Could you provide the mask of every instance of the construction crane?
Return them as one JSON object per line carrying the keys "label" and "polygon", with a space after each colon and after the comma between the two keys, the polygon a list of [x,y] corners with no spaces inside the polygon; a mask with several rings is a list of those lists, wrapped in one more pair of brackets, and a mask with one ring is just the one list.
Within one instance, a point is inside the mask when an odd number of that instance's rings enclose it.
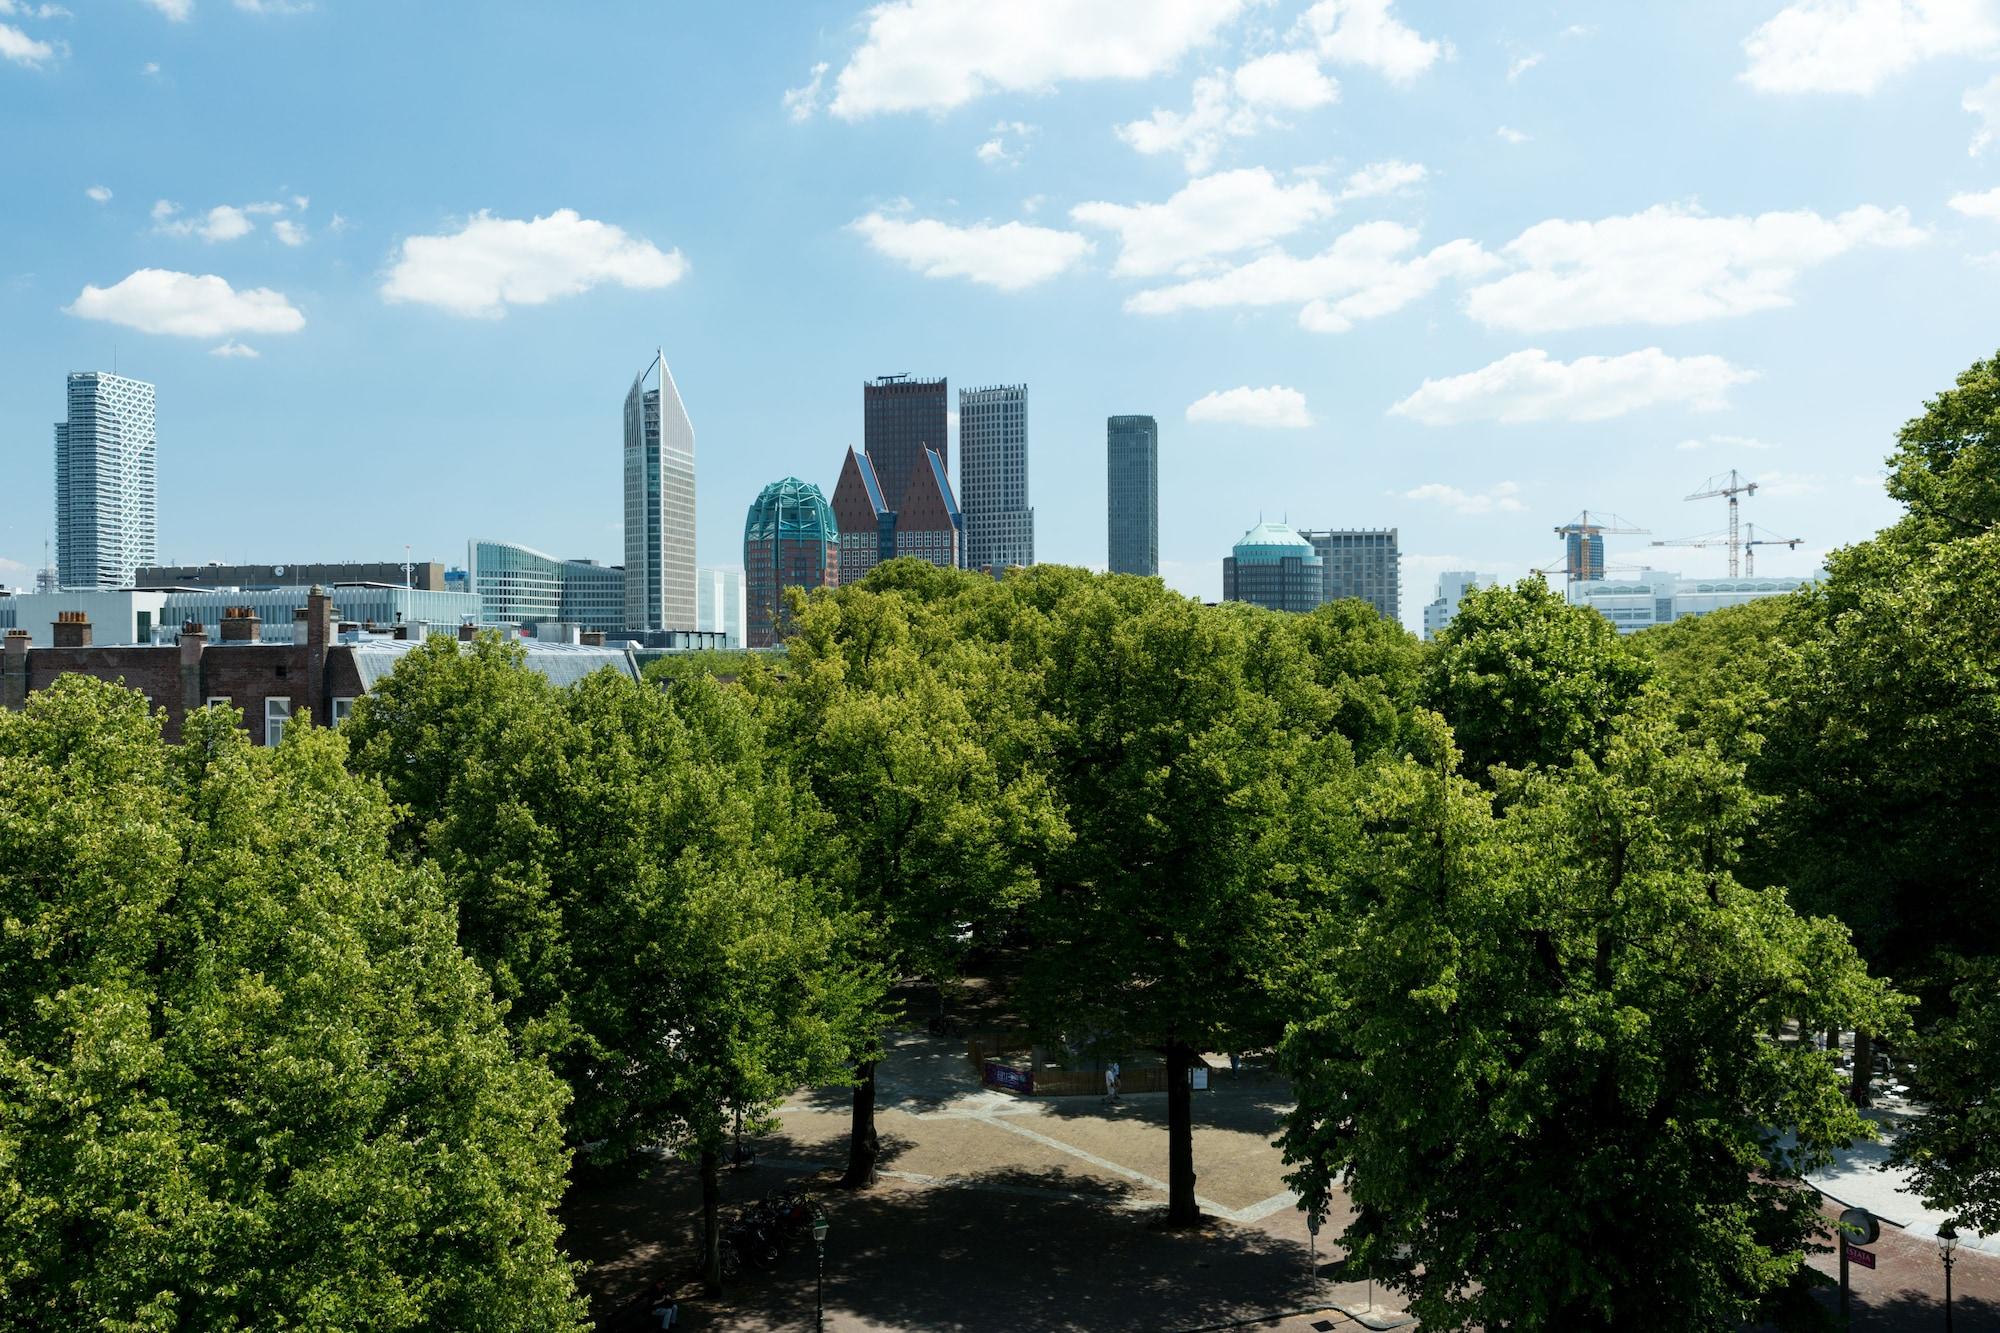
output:
{"label": "construction crane", "polygon": [[1796,538],[1758,538],[1755,523],[1746,525],[1750,537],[1743,543],[1746,563],[1745,573],[1747,577],[1754,577],[1754,548],[1758,546],[1784,546],[1795,551],[1801,543],[1802,539]]}
{"label": "construction crane", "polygon": [[[1739,577],[1742,547],[1739,532],[1739,495],[1755,495],[1759,483],[1741,478],[1737,470],[1731,468],[1726,480],[1720,475],[1709,478],[1698,491],[1684,498],[1689,501],[1720,497],[1726,497],[1728,501],[1728,523],[1725,543],[1728,548],[1729,577]],[[1709,544],[1691,540],[1680,544]]]}
{"label": "construction crane", "polygon": [[[1565,540],[1565,558],[1562,567],[1569,583],[1601,578],[1606,571],[1602,549],[1602,535],[1648,534],[1649,530],[1632,525],[1615,514],[1609,515],[1606,522],[1593,521],[1591,511],[1583,510],[1577,519],[1553,529],[1554,533]],[[1547,568],[1551,572],[1558,566],[1551,566]]]}

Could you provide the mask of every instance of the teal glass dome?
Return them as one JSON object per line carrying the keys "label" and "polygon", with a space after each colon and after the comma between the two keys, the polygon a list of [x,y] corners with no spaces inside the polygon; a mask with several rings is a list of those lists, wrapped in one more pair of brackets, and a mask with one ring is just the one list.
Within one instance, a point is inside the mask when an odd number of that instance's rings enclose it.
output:
{"label": "teal glass dome", "polygon": [[1239,564],[1273,564],[1288,558],[1298,558],[1313,566],[1320,563],[1313,546],[1295,530],[1284,524],[1273,522],[1262,522],[1247,532],[1232,548],[1232,554]]}
{"label": "teal glass dome", "polygon": [[839,534],[833,511],[818,486],[792,476],[766,486],[749,508],[744,534],[746,543],[767,540],[827,542],[837,546]]}

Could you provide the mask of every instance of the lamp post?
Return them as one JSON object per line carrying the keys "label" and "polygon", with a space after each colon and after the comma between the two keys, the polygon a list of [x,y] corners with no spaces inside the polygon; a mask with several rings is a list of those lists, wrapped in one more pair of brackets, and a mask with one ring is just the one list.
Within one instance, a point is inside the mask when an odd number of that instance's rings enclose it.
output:
{"label": "lamp post", "polygon": [[1938,1227],[1938,1252],[1944,1270],[1945,1282],[1945,1333],[1953,1333],[1953,1319],[1952,1271],[1955,1263],[1955,1253],[1958,1243],[1958,1234],[1951,1220],[1947,1220]]}
{"label": "lamp post", "polygon": [[816,1304],[815,1325],[816,1333],[823,1331],[824,1308],[823,1297],[825,1241],[829,1228],[828,1220],[823,1210],[815,1209],[812,1230],[817,1249],[818,1265],[816,1281]]}

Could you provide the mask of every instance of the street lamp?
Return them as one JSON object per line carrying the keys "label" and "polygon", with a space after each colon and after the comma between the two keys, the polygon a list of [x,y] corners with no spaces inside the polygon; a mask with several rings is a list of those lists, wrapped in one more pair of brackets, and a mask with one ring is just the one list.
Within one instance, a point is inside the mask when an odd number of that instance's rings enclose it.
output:
{"label": "street lamp", "polygon": [[823,1300],[825,1241],[830,1226],[825,1211],[815,1208],[812,1230],[817,1249],[818,1265],[816,1284],[816,1308],[815,1325],[816,1333],[823,1330],[824,1307]]}
{"label": "street lamp", "polygon": [[1945,1278],[1945,1333],[1952,1333],[1953,1319],[1952,1274],[1958,1242],[1958,1231],[1949,1219],[1939,1226],[1937,1232],[1939,1257],[1943,1266]]}

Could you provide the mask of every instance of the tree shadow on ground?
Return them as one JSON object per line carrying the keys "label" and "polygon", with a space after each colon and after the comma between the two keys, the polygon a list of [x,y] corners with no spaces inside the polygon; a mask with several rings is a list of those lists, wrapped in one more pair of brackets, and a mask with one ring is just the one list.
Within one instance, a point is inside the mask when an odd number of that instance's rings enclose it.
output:
{"label": "tree shadow on ground", "polygon": [[[916,1190],[887,1183],[867,1192],[821,1194],[829,1221],[824,1289],[830,1324],[859,1321],[870,1327],[939,1330],[1010,1329],[1183,1330],[1293,1308],[1307,1300],[1311,1282],[1304,1248],[1256,1229],[1217,1223],[1189,1233],[1162,1229],[1158,1209],[1131,1206],[1134,1194],[1123,1184],[1080,1179],[1065,1172],[1012,1169],[984,1172]],[[712,1301],[686,1286],[681,1315],[686,1329],[811,1329],[815,1270],[812,1244],[795,1245],[775,1271],[753,1275],[725,1297]],[[655,1274],[647,1270],[604,1292],[593,1308],[607,1331],[645,1326],[633,1298]],[[674,1181],[648,1181],[668,1202],[693,1195]],[[615,1250],[615,1236],[605,1236],[597,1252]]]}
{"label": "tree shadow on ground", "polygon": [[[1851,1300],[1852,1330],[1884,1333],[1934,1333],[1944,1327],[1944,1306],[1941,1296],[1906,1287],[1894,1293],[1855,1294]],[[2000,1302],[1958,1294],[1953,1301],[1953,1324],[1955,1333],[2000,1333]],[[1827,1287],[1815,1291],[1814,1300],[1830,1312],[1837,1310],[1837,1292]]]}

